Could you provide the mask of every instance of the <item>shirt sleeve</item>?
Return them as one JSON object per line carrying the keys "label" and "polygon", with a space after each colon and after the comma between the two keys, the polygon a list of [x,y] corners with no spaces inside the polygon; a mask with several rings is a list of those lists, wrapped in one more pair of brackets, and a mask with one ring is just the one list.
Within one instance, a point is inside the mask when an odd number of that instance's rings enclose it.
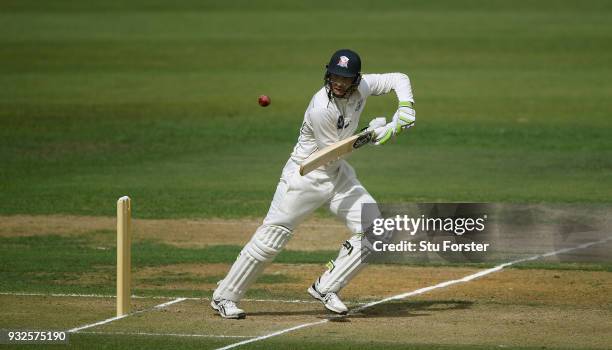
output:
{"label": "shirt sleeve", "polygon": [[409,77],[405,74],[401,73],[388,73],[384,74],[366,74],[362,76],[367,85],[368,89],[370,95],[380,95],[389,93],[393,89],[397,95],[398,101],[404,102],[409,101],[414,103],[414,100],[411,85]]}
{"label": "shirt sleeve", "polygon": [[323,109],[311,109],[306,116],[307,121],[311,127],[318,149],[321,149],[340,140],[336,128],[336,121],[328,111]]}

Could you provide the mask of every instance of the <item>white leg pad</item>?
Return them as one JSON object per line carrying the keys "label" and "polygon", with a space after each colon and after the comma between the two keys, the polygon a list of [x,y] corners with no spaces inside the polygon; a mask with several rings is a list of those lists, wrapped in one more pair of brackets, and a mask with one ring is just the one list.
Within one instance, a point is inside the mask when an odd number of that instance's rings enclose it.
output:
{"label": "white leg pad", "polygon": [[275,257],[282,249],[291,237],[293,232],[284,227],[273,225],[262,225],[257,230],[250,241],[247,243],[240,253],[237,259],[224,279],[219,284],[212,297],[217,300],[224,299],[237,302],[243,297],[250,285],[254,282],[264,269]]}
{"label": "white leg pad", "polygon": [[372,252],[366,247],[362,247],[362,242],[361,235],[354,235],[342,245],[338,256],[335,260],[328,263],[328,270],[323,273],[315,283],[317,289],[320,293],[325,294],[330,292],[337,293],[362,269],[366,264],[362,262]]}

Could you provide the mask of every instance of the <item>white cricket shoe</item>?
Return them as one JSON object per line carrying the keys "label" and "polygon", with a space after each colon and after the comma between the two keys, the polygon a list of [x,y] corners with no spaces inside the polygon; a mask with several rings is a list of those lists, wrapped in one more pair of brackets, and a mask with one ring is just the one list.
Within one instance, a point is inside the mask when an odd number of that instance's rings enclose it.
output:
{"label": "white cricket shoe", "polygon": [[343,315],[348,313],[348,309],[344,303],[340,299],[336,293],[331,292],[324,294],[320,293],[316,288],[315,284],[308,288],[308,293],[314,298],[322,302],[327,309],[331,311]]}
{"label": "white cricket shoe", "polygon": [[212,299],[210,306],[219,313],[221,317],[231,319],[243,319],[247,317],[245,311],[237,307],[236,303],[230,300],[224,300],[226,299],[218,300]]}

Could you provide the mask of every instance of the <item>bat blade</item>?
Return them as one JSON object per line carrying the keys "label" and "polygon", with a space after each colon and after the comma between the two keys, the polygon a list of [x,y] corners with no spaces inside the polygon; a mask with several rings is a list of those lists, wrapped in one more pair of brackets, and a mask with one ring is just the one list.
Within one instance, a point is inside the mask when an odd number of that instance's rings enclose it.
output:
{"label": "bat blade", "polygon": [[364,132],[357,134],[328,146],[310,155],[300,166],[300,175],[304,176],[313,170],[321,166],[325,165],[334,161],[369,143],[372,139],[372,131],[364,131]]}

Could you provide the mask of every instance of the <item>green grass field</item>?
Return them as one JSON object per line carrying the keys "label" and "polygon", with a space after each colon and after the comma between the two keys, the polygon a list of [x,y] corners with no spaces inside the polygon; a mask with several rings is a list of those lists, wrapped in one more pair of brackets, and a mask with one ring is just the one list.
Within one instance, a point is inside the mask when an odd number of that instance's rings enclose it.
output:
{"label": "green grass field", "polygon": [[[1,328],[38,326],[68,328],[113,316],[113,300],[43,296],[53,293],[114,295],[115,243],[113,229],[85,229],[67,234],[53,226],[25,235],[7,229],[10,219],[22,214],[44,223],[48,215],[114,217],[116,198],[128,194],[134,202],[134,217],[141,219],[211,219],[238,220],[265,216],[283,165],[293,149],[307,104],[323,82],[323,67],[337,48],[351,48],[362,55],[364,73],[404,72],[410,76],[416,101],[417,125],[390,145],[366,147],[349,158],[364,185],[379,202],[424,202],[581,203],[612,204],[612,25],[612,3],[603,0],[513,1],[490,0],[305,2],[269,1],[66,1],[1,0],[0,11],[0,221],[0,301],[3,307]],[[502,281],[500,291],[485,282],[476,284],[491,295],[461,290],[456,296],[434,295],[431,304],[425,299],[374,310],[362,318],[326,325],[320,338],[314,329],[249,345],[243,348],[432,349],[539,348],[605,348],[610,322],[611,260],[574,263],[535,261],[509,270],[516,281]],[[247,296],[265,300],[250,306],[257,312],[246,324],[221,324],[203,303],[140,315],[101,330],[109,334],[74,334],[71,348],[217,348],[241,339],[143,337],[116,333],[122,329],[149,332],[260,334],[323,318],[319,305],[292,305],[288,312],[267,299],[305,299],[303,283],[319,273],[318,267],[337,253],[336,242],[327,249],[284,251]],[[141,296],[207,298],[241,248],[221,241],[205,246],[182,246],[141,236],[134,242],[134,293]],[[484,263],[463,265],[427,264],[388,267],[390,271],[414,268],[427,277],[409,278],[408,287],[389,286],[397,294],[496,265]],[[509,330],[497,344],[485,335],[461,329],[465,338],[456,342],[443,336],[456,323]],[[377,116],[392,116],[397,102],[393,94],[369,99],[361,124]],[[368,331],[381,329],[377,323],[404,327],[404,338],[382,341]],[[367,296],[351,290],[348,301],[354,304],[382,298],[392,292],[373,290]],[[559,342],[546,343],[522,330],[551,331]],[[527,286],[510,284],[532,275],[543,276],[551,291],[533,281]],[[164,301],[140,298],[135,307],[144,310]],[[458,304],[459,314],[444,314],[436,304]],[[435,329],[441,336],[435,340],[409,331]],[[273,103],[265,109],[256,104],[259,94],[269,94]],[[15,292],[44,294],[36,296],[14,296]],[[534,314],[547,316],[539,320],[525,320]],[[578,336],[561,344],[573,330]],[[508,318],[487,319],[498,312]],[[326,221],[325,210],[316,215]]]}
{"label": "green grass field", "polygon": [[[394,144],[357,153],[351,159],[368,190],[380,201],[610,202],[612,195],[612,145],[609,96],[612,92],[610,5],[604,1],[522,1],[512,5],[499,1],[379,3],[352,2],[350,7],[322,2],[292,6],[284,2],[218,4],[203,2],[102,2],[87,5],[61,1],[46,4],[24,1],[2,2],[0,44],[0,161],[0,213],[113,215],[113,200],[127,193],[137,202],[137,217],[219,217],[262,216],[266,211],[283,164],[291,151],[309,98],[322,84],[323,66],[337,47],[352,47],[363,55],[364,72],[402,71],[411,77],[417,104],[417,127]],[[378,115],[392,115],[396,98],[392,95],[370,99],[361,124]],[[255,99],[264,92],[274,101],[269,108],[259,108]]]}

